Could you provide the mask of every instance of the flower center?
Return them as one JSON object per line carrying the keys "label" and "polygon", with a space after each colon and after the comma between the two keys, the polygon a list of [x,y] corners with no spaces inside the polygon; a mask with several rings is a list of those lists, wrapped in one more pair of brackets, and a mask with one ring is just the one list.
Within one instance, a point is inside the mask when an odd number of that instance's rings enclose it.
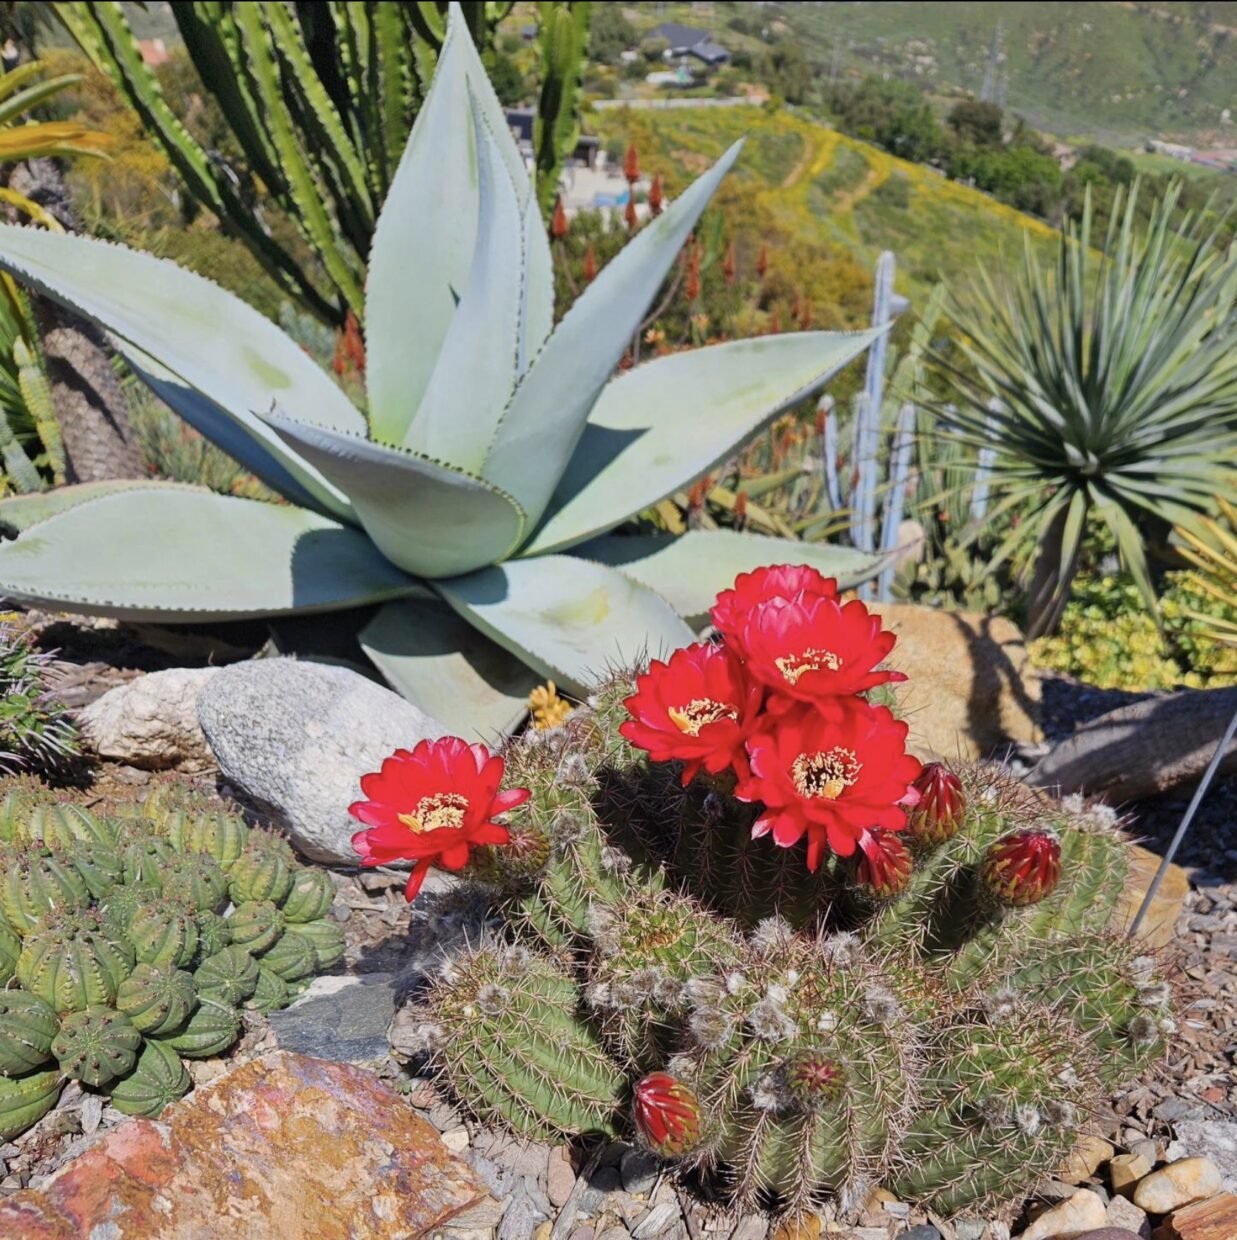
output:
{"label": "flower center", "polygon": [[831,750],[799,755],[791,766],[792,781],[800,796],[836,800],[845,789],[855,784],[862,769],[862,765],[852,750],[840,747]]}
{"label": "flower center", "polygon": [[683,707],[670,707],[667,713],[672,722],[683,732],[690,736],[697,737],[704,726],[724,720],[737,720],[738,712],[733,706],[703,698],[693,700]]}
{"label": "flower center", "polygon": [[440,829],[458,829],[463,826],[469,803],[467,798],[457,793],[438,793],[422,798],[418,803],[413,813],[399,815],[399,821],[416,834]]}
{"label": "flower center", "polygon": [[799,654],[784,656],[776,659],[775,664],[787,682],[793,686],[804,673],[824,670],[837,671],[841,668],[841,658],[832,651],[814,648],[810,648]]}

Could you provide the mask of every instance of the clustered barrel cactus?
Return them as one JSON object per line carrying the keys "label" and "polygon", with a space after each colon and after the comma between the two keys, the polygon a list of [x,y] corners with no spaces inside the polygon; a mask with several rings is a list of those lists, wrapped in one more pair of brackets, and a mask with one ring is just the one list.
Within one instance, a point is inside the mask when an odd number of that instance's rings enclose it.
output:
{"label": "clustered barrel cactus", "polygon": [[106,1093],[115,1107],[129,1114],[154,1115],[192,1084],[181,1059],[221,1055],[241,1037],[243,1007],[267,1012],[286,1005],[313,975],[336,964],[345,952],[341,927],[328,916],[335,890],[327,872],[299,866],[284,839],[166,788],[154,792],[139,811],[129,808],[110,816],[58,801],[31,778],[7,779],[0,794],[0,991],[0,1140],[20,1134],[54,1106],[67,1079]]}
{"label": "clustered barrel cactus", "polygon": [[[1127,871],[1127,845],[1108,808],[1041,797],[990,766],[924,766],[888,747],[898,724],[867,696],[888,698],[887,673],[867,666],[889,649],[877,623],[860,643],[862,603],[822,605],[803,592],[770,605],[783,614],[786,649],[764,681],[804,690],[813,675],[860,687],[856,695],[799,708],[770,690],[751,722],[744,689],[713,667],[738,630],[752,659],[770,618],[737,615],[744,579],[713,611],[724,644],[692,647],[638,678],[614,677],[560,727],[528,733],[506,751],[507,779],[531,794],[509,817],[507,845],[478,850],[471,870],[501,914],[502,932],[450,953],[408,1014],[409,1051],[429,1053],[472,1113],[542,1140],[587,1134],[634,1137],[677,1166],[714,1174],[739,1201],[797,1209],[832,1194],[841,1213],[859,1210],[875,1184],[947,1214],[1014,1198],[1030,1168],[1061,1163],[1102,1093],[1153,1062],[1173,1028],[1170,991],[1152,959],[1112,925]],[[784,760],[820,822],[755,798],[753,784],[774,782]],[[803,730],[808,713],[827,721],[805,754],[773,756],[760,728]],[[898,784],[876,827],[857,826],[846,856],[846,818],[876,820],[863,797],[891,774]],[[656,730],[682,737],[678,761],[657,761]],[[814,616],[836,630],[825,650],[820,625],[795,641],[794,623]],[[859,737],[847,750],[828,727]]]}

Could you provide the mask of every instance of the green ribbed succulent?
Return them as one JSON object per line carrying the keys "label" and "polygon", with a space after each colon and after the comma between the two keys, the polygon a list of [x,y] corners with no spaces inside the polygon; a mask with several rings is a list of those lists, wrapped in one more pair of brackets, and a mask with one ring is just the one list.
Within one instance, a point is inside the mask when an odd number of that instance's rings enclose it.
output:
{"label": "green ribbed succulent", "polygon": [[540,1140],[585,1134],[633,1136],[680,1166],[716,1175],[743,1202],[775,1200],[790,1210],[832,1194],[843,1213],[859,1209],[874,1182],[948,1214],[1009,1200],[1024,1184],[1025,1167],[1049,1167],[1065,1159],[1102,1091],[1150,1066],[1173,1028],[1170,990],[1156,964],[1112,927],[1128,867],[1126,843],[1106,808],[1042,799],[986,766],[952,773],[936,767],[893,881],[881,883],[837,857],[808,874],[801,852],[750,838],[756,811],[704,775],[682,788],[677,767],[651,763],[617,734],[631,682],[622,677],[604,686],[560,728],[528,734],[507,749],[507,782],[531,789],[530,801],[510,817],[515,846],[479,853],[474,870],[479,892],[506,921],[506,931],[451,954],[409,1014],[410,1052],[428,1052],[467,1109]]}
{"label": "green ribbed succulent", "polygon": [[329,915],[335,889],[327,873],[299,866],[287,842],[170,786],[156,785],[141,808],[114,806],[99,814],[61,801],[36,782],[19,777],[0,781],[0,1043],[0,1141],[21,1133],[53,1107],[67,1078],[107,1093],[119,1110],[151,1116],[191,1087],[181,1059],[223,1055],[241,1036],[244,1007],[268,1012],[289,1003],[313,975],[331,967],[344,956],[343,930]]}

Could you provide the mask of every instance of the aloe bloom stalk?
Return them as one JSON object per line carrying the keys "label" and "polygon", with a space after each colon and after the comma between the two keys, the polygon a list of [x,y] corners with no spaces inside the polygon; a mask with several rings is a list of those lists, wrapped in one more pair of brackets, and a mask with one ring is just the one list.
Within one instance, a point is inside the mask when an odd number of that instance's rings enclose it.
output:
{"label": "aloe bloom stalk", "polygon": [[157,481],[76,488],[4,504],[0,518],[22,534],[0,547],[0,594],[90,613],[167,622],[315,613],[382,604],[358,635],[361,646],[392,684],[458,735],[491,737],[517,724],[532,685],[546,677],[571,694],[583,693],[591,675],[615,661],[684,646],[721,586],[762,563],[807,562],[850,587],[876,574],[875,554],[718,531],[621,538],[609,533],[633,515],[707,474],[783,410],[813,393],[880,334],[810,332],[737,341],[661,358],[614,378],[622,353],[717,185],[739,154],[737,145],[626,246],[554,327],[550,249],[532,185],[459,12],[453,5],[446,42],[374,234],[365,293],[367,416],[276,326],[207,280],[125,247],[28,228],[0,227],[0,268],[103,326],[131,366],[171,408],[289,501],[277,506]]}

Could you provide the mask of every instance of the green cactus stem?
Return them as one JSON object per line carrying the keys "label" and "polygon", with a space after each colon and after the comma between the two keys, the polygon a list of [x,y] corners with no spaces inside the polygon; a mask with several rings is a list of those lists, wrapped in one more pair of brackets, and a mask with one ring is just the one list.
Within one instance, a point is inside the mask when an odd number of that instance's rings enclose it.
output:
{"label": "green cactus stem", "polygon": [[58,1030],[57,1014],[46,1002],[34,995],[17,989],[0,992],[0,1075],[8,1077],[19,1076],[41,1067],[52,1058],[52,1041]]}
{"label": "green cactus stem", "polygon": [[157,1040],[147,1040],[134,1067],[127,1075],[112,1082],[107,1088],[112,1105],[126,1115],[157,1116],[167,1105],[183,1095],[192,1087],[192,1081],[179,1056],[173,1048]]}
{"label": "green cactus stem", "polygon": [[34,1072],[24,1076],[0,1078],[0,1139],[8,1141],[24,1132],[51,1110],[58,1100],[65,1080],[58,1067],[51,1070]]}
{"label": "green cactus stem", "polygon": [[157,1036],[181,1027],[197,1003],[197,991],[194,978],[182,970],[139,962],[131,974],[118,987],[115,1001],[117,1010],[124,1014],[139,1032],[148,1036]]}
{"label": "green cactus stem", "polygon": [[52,1044],[52,1050],[63,1074],[93,1087],[100,1087],[132,1070],[142,1044],[141,1034],[121,1013],[109,1007],[89,1007],[65,1016]]}

